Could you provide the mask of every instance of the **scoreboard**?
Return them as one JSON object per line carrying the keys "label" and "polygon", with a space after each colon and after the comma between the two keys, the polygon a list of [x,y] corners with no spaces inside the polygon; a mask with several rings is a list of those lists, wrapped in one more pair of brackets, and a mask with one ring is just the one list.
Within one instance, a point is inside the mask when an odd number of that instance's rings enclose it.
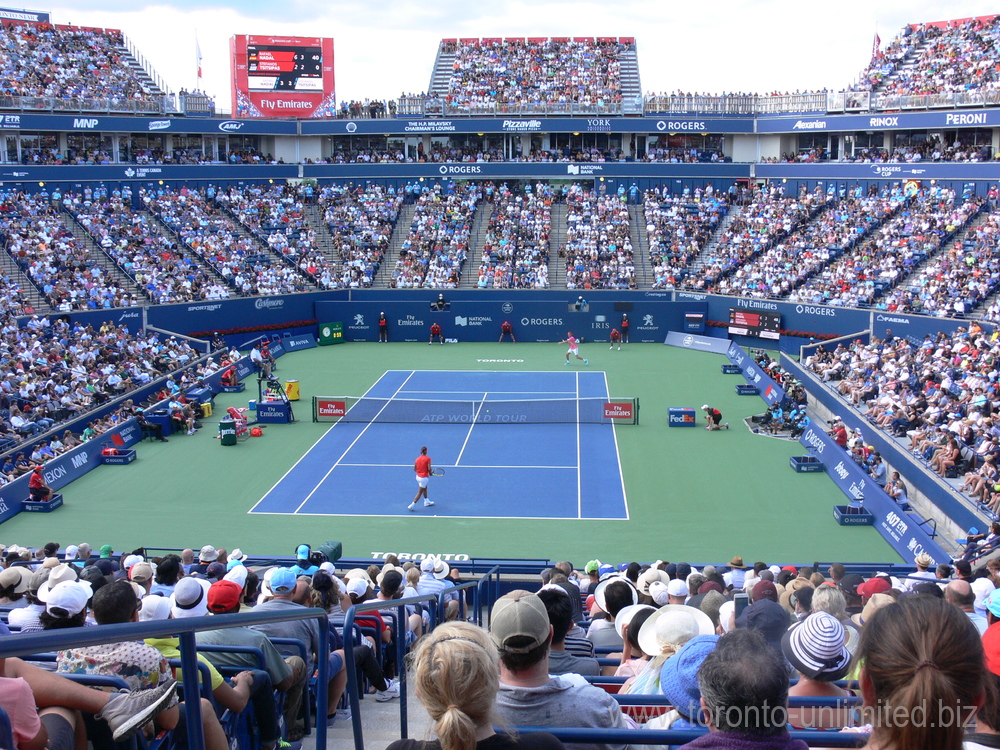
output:
{"label": "scoreboard", "polygon": [[322,71],[322,46],[302,46],[289,47],[273,45],[247,45],[248,82],[250,91],[323,91]]}
{"label": "scoreboard", "polygon": [[780,330],[781,316],[779,312],[758,311],[739,308],[730,308],[730,316],[728,332],[734,335],[741,335],[776,340],[780,339]]}
{"label": "scoreboard", "polygon": [[313,117],[334,116],[336,107],[333,67],[333,40],[329,38],[316,38],[237,35],[230,40],[232,72],[232,111],[236,117]]}

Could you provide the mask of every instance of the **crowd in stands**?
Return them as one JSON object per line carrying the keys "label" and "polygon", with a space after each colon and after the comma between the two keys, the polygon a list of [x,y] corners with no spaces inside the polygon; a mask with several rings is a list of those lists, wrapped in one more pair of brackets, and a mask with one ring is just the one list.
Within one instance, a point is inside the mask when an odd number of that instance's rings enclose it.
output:
{"label": "crowd in stands", "polygon": [[936,94],[954,92],[996,90],[1000,81],[994,62],[996,42],[1000,33],[1000,17],[995,16],[986,22],[976,19],[944,27],[932,26],[905,33],[898,49],[904,54],[922,44],[923,48],[909,66],[894,65],[890,75],[868,72],[862,79],[862,84],[879,90],[880,94],[893,95]]}
{"label": "crowd in stands", "polygon": [[56,28],[47,24],[10,24],[0,29],[0,95],[55,98],[73,100],[95,99],[108,100],[114,103],[148,99],[152,96],[124,59],[126,53],[121,36],[97,29],[69,28]]}
{"label": "crowd in stands", "polygon": [[928,161],[941,162],[987,162],[993,159],[992,146],[984,146],[963,145],[959,139],[949,146],[936,139],[919,146],[897,146],[891,153],[885,148],[867,148],[858,150],[851,156],[846,155],[839,161],[854,163],[916,163]]}
{"label": "crowd in stands", "polygon": [[733,272],[749,260],[798,228],[826,203],[815,193],[809,193],[796,198],[785,198],[783,185],[773,184],[756,191],[742,210],[720,237],[697,274],[693,274],[684,281],[685,286],[696,289],[712,289],[719,280]]}
{"label": "crowd in stands", "polygon": [[364,186],[342,185],[326,185],[319,191],[318,200],[323,212],[323,219],[331,236],[334,251],[340,259],[342,269],[339,278],[331,271],[321,273],[321,279],[335,285],[352,288],[366,288],[371,286],[375,275],[384,260],[403,202],[403,193],[394,188],[372,184]]}
{"label": "crowd in stands", "polygon": [[575,183],[566,194],[567,214],[566,244],[559,252],[565,255],[566,273],[566,288],[571,289],[636,289],[636,280],[628,205],[623,194],[605,195],[600,189],[594,190]]}
{"label": "crowd in stands", "polygon": [[4,237],[7,252],[34,284],[50,306],[59,311],[81,310],[131,306],[137,304],[134,293],[124,288],[102,268],[64,222],[56,202],[46,193],[29,194],[9,190],[0,194],[0,233]]}
{"label": "crowd in stands", "polygon": [[396,115],[397,105],[395,100],[367,100],[361,101],[354,100],[341,102],[339,109],[336,113],[337,119],[361,119],[366,118],[373,119],[389,117],[393,119]]}
{"label": "crowd in stands", "polygon": [[482,198],[482,185],[471,183],[436,182],[433,186],[423,187],[415,202],[415,209],[410,228],[403,242],[389,283],[391,288],[458,288],[463,264],[467,257],[473,215]]}
{"label": "crowd in stands", "polygon": [[[387,609],[358,616],[368,642],[349,647],[364,678],[359,684],[378,702],[392,701],[401,691],[393,645],[399,641],[412,651],[411,680],[432,721],[434,740],[398,740],[391,750],[526,748],[557,750],[565,745],[550,733],[509,735],[510,727],[529,726],[545,729],[698,730],[685,749],[805,750],[805,741],[790,739],[789,730],[812,732],[811,745],[823,746],[824,730],[856,733],[858,746],[955,749],[988,746],[1000,725],[1000,560],[972,568],[980,540],[972,540],[973,555],[939,563],[924,551],[913,557],[913,573],[861,575],[838,564],[819,567],[745,562],[738,554],[724,564],[588,562],[581,571],[562,561],[492,603],[487,629],[465,621],[456,585],[462,572],[435,558],[403,563],[390,554],[382,564],[344,570],[300,544],[295,561],[251,560],[245,551],[208,546],[151,556],[143,547],[119,556],[106,544],[95,554],[90,544],[4,547],[0,579],[0,612],[9,630],[24,632],[250,612],[298,612],[309,605],[326,611],[331,653],[319,653],[319,624],[313,619],[198,631],[198,645],[253,645],[266,655],[263,669],[247,654],[202,650],[198,657],[212,675],[212,700],[201,701],[206,748],[222,750],[233,726],[223,711],[239,714],[251,703],[263,750],[295,750],[307,729],[301,701],[314,701],[304,687],[321,659],[330,663],[329,701],[314,712],[331,727],[352,716],[350,708],[339,708],[346,684],[343,626],[352,605],[381,601]],[[152,719],[159,730],[173,730],[179,713],[159,696],[175,689],[167,659],[179,655],[176,638],[60,649],[54,675],[9,658],[0,679],[23,678],[32,708],[56,705],[95,713],[100,708],[64,685],[66,674],[120,674],[133,693],[122,695],[136,715],[127,727],[111,709],[100,713],[118,740]],[[435,594],[446,620],[435,626],[415,608],[399,620],[384,615],[399,597]],[[71,711],[53,720],[13,709],[6,691],[0,701],[23,736],[76,721]],[[628,742],[620,735],[612,740],[568,743],[564,747],[620,750]],[[302,640],[305,653],[273,640],[278,637]],[[57,745],[52,750],[69,750],[72,734]],[[919,722],[930,711],[941,721]],[[1000,524],[989,535],[1000,540]]]}
{"label": "crowd in stands", "polygon": [[145,207],[160,218],[193,251],[239,292],[244,295],[270,295],[304,291],[309,288],[308,282],[294,267],[279,260],[260,246],[254,237],[241,235],[234,220],[215,201],[216,192],[212,187],[199,192],[185,187],[178,189],[161,187],[155,191],[143,189],[139,193]]}
{"label": "crowd in stands", "polygon": [[[0,466],[0,483],[4,483],[77,444],[76,436],[62,434],[27,448],[37,435],[58,427],[60,423],[78,418],[93,408],[170,373],[177,384],[193,384],[207,373],[206,369],[190,370],[191,364],[198,355],[186,341],[150,332],[130,333],[127,328],[106,322],[96,330],[89,325],[35,315],[21,329],[11,316],[4,319],[0,343],[0,451],[8,451],[24,443],[23,455],[8,455],[9,466]],[[123,413],[117,412],[85,429],[82,438],[86,440],[119,422]]]}
{"label": "crowd in stands", "polygon": [[[973,321],[968,328],[960,327],[954,335],[942,333],[914,342],[888,333],[883,339],[874,338],[868,345],[858,341],[829,350],[821,346],[806,361],[806,366],[864,413],[874,428],[908,441],[907,447],[944,478],[966,474],[962,489],[994,514],[1000,512],[1000,496],[993,482],[985,483],[996,470],[997,441],[1000,436],[1000,412],[994,366],[1000,354],[1000,344],[992,333]],[[861,439],[855,449],[864,450]]]}
{"label": "crowd in stands", "polygon": [[712,186],[708,185],[705,190],[697,188],[693,195],[687,190],[678,195],[669,194],[665,185],[659,192],[654,189],[646,191],[644,198],[644,215],[650,259],[654,276],[653,287],[659,289],[674,288],[685,274],[689,265],[705,247],[717,227],[728,210],[728,197],[724,194],[716,194]]}
{"label": "crowd in stands", "polygon": [[[904,203],[898,194],[889,199],[896,202],[896,214],[861,242],[855,245],[790,295],[789,301],[854,307],[870,304],[880,293],[905,278],[907,284],[920,284],[921,279],[938,278],[935,254],[948,239],[978,213],[982,205],[979,199],[970,199],[956,206],[955,192],[929,187]],[[971,275],[964,293],[970,302],[975,298],[977,281]],[[924,258],[931,257],[930,265],[913,279],[909,275]],[[899,310],[899,306],[891,296],[879,304],[880,308]],[[956,280],[947,293],[962,292],[963,281]]]}
{"label": "crowd in stands", "polygon": [[175,237],[171,235],[148,213],[133,211],[131,207],[132,190],[126,186],[109,194],[105,188],[100,188],[87,195],[69,192],[63,198],[63,205],[87,231],[96,244],[132,279],[143,293],[155,304],[204,299],[220,299],[230,296],[230,290],[217,276],[205,274],[202,264],[180,246]]}
{"label": "crowd in stands", "polygon": [[499,104],[526,105],[575,103],[600,106],[621,101],[620,65],[619,56],[629,47],[616,41],[600,42],[508,40],[494,44],[481,42],[456,44],[454,66],[445,101],[459,108],[473,108]]}
{"label": "crowd in stands", "polygon": [[493,207],[482,252],[477,284],[477,288],[548,288],[548,269],[553,203],[561,198],[550,184],[539,183],[535,185],[527,184],[523,192],[501,185],[493,199]]}
{"label": "crowd in stands", "polygon": [[[949,244],[945,250],[935,254],[913,274],[902,279],[897,286],[876,302],[876,308],[906,313],[910,312],[944,317],[963,316],[979,307],[996,290],[1000,279],[1000,216],[994,211],[986,214],[979,225],[973,225],[959,241]],[[971,198],[945,216],[943,229],[946,234],[963,225],[968,217],[974,215],[981,205],[979,199]]]}
{"label": "crowd in stands", "polygon": [[905,200],[901,187],[879,192],[873,189],[865,196],[859,185],[848,195],[834,199],[820,187],[816,188],[815,203],[827,206],[810,221],[744,263],[730,275],[719,280],[715,288],[719,293],[761,298],[766,297],[784,297],[837,256],[856,245],[866,233],[901,207]]}

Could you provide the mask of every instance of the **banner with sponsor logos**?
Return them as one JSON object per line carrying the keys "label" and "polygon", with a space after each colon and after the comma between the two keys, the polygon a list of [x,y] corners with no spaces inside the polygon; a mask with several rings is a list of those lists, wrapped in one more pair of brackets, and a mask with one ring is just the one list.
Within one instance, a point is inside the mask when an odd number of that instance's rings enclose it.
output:
{"label": "banner with sponsor logos", "polygon": [[907,129],[982,127],[1000,127],[1000,110],[980,110],[923,112],[885,114],[879,113],[838,115],[834,114],[782,117],[759,117],[756,121],[756,133],[777,133],[867,131]]}
{"label": "banner with sponsor logos", "polygon": [[780,403],[785,398],[785,392],[753,359],[745,350],[736,343],[731,342],[725,354],[733,364],[739,367],[748,384],[755,385],[759,390],[759,394],[769,407],[776,403]]}
{"label": "banner with sponsor logos", "polygon": [[731,343],[729,339],[708,337],[694,334],[669,331],[664,343],[669,346],[691,349],[719,354],[727,354]]}
{"label": "banner with sponsor logos", "polygon": [[249,298],[242,298],[220,301],[175,304],[148,308],[149,325],[189,335],[196,332],[202,333],[218,330],[229,330],[252,326],[279,325],[314,319],[314,305],[318,299],[344,293],[320,292],[313,294],[304,294]]}
{"label": "banner with sponsor logos", "polygon": [[205,183],[225,184],[238,181],[288,180],[298,177],[298,168],[294,165],[205,165],[201,166],[120,164],[105,166],[37,166],[5,165],[0,168],[0,183],[21,182],[73,182],[78,183],[113,182],[135,182],[182,181],[190,186]]}
{"label": "banner with sponsor logos", "polygon": [[907,563],[915,557],[924,551],[933,558],[933,565],[951,560],[948,555],[923,527],[917,524],[917,519],[903,511],[868,475],[854,460],[823,431],[811,424],[799,439],[800,443],[813,455],[825,464],[826,473],[850,500],[864,499],[864,508],[875,516],[875,527],[881,535]]}
{"label": "banner with sponsor logos", "polygon": [[[811,181],[843,180],[853,182],[869,180],[918,181],[934,180],[942,187],[957,187],[944,183],[951,181],[963,183],[973,181],[985,182],[989,181],[996,182],[1000,176],[1000,163],[983,163],[852,164],[829,163],[825,164],[760,164],[755,166],[755,176],[761,179]],[[785,189],[790,195],[797,186],[789,184]],[[984,188],[979,194],[986,194]]]}
{"label": "banner with sponsor logos", "polygon": [[197,134],[215,134],[224,133],[244,135],[295,135],[297,130],[295,121],[253,121],[229,119],[167,117],[137,117],[96,114],[63,115],[53,114],[24,114],[0,114],[0,129],[5,130],[19,129],[24,130],[93,132],[97,133],[120,132],[124,133]]}
{"label": "banner with sponsor logos", "polygon": [[[130,419],[122,424],[70,451],[55,458],[44,464],[43,475],[48,485],[57,491],[100,465],[101,450],[108,447],[129,448],[141,442],[141,431],[134,419]],[[0,523],[8,520],[21,511],[21,502],[28,498],[28,486],[29,476],[25,475],[0,488]],[[64,498],[64,502],[73,502],[72,497]]]}
{"label": "banner with sponsor logos", "polygon": [[[589,300],[584,310],[576,310],[573,299],[542,301],[512,297],[506,300],[482,298],[475,301],[452,299],[447,311],[430,311],[430,301],[321,301],[316,303],[316,317],[321,320],[343,320],[345,341],[376,341],[378,337],[378,316],[384,311],[389,321],[388,334],[390,341],[422,341],[428,339],[430,326],[435,322],[441,325],[443,336],[461,341],[494,341],[499,337],[501,323],[510,321],[517,341],[561,341],[569,331],[584,341],[609,341],[611,328],[620,328],[622,312],[616,310],[614,301]],[[683,324],[683,308],[667,301],[634,303],[630,313],[630,341],[635,342],[661,342],[669,329]]]}
{"label": "banner with sponsor logos", "polygon": [[[509,162],[436,164],[432,163],[348,164],[331,165],[319,164],[303,166],[303,176],[307,178],[340,180],[433,178],[474,179],[523,178],[547,179],[586,178],[625,179],[655,178],[661,183],[667,179],[713,179],[718,181],[750,178],[749,164],[725,163],[666,164],[622,162],[584,163],[531,163]],[[727,183],[717,182],[714,187],[721,189],[727,188]]]}
{"label": "banner with sponsor logos", "polygon": [[709,118],[686,115],[664,117],[609,118],[591,117],[524,117],[464,118],[446,119],[440,118],[331,120],[302,122],[302,135],[439,134],[464,133],[581,133],[586,132],[609,133],[662,133],[672,135],[678,133],[750,133],[754,132],[753,117]]}
{"label": "banner with sponsor logos", "polygon": [[50,13],[41,11],[33,11],[16,9],[0,8],[0,19],[7,20],[30,23],[50,23]]}
{"label": "banner with sponsor logos", "polygon": [[955,494],[942,491],[936,476],[926,471],[924,466],[917,464],[904,446],[894,440],[886,433],[877,429],[854,410],[831,389],[822,385],[812,373],[791,357],[783,356],[781,360],[782,367],[806,386],[811,398],[844,421],[845,425],[855,431],[860,430],[867,444],[874,446],[891,469],[899,471],[904,481],[910,489],[911,498],[917,493],[921,494],[962,530],[983,525],[976,514]]}

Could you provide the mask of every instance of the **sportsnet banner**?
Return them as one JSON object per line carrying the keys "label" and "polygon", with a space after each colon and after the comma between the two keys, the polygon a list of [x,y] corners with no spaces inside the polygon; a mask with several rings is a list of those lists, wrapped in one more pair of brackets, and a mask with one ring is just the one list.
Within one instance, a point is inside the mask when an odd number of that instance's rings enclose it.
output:
{"label": "sportsnet banner", "polygon": [[908,562],[924,551],[933,558],[933,565],[951,560],[947,554],[917,522],[916,518],[903,511],[868,475],[848,454],[846,450],[837,445],[830,436],[814,425],[809,425],[798,441],[813,455],[824,463],[827,474],[850,500],[864,499],[864,508],[876,517],[875,528],[902,558]]}
{"label": "sportsnet banner", "polygon": [[735,343],[731,343],[726,353],[730,361],[739,367],[747,382],[758,387],[761,397],[769,407],[776,403],[780,403],[785,397],[784,390],[761,368],[757,364],[744,349]]}
{"label": "sportsnet banner", "polygon": [[693,349],[700,351],[722,354],[727,353],[731,343],[729,339],[711,337],[690,333],[684,333],[673,331],[668,331],[664,344],[670,346]]}

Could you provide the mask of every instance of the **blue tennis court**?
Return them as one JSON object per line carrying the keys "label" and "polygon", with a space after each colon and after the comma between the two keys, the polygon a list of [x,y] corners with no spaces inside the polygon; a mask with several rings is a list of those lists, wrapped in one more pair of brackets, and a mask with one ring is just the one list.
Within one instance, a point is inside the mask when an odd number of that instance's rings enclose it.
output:
{"label": "blue tennis court", "polygon": [[[409,403],[415,399],[439,402],[482,402],[479,421],[452,423],[447,419],[418,423],[336,422],[249,512],[253,513],[367,516],[432,516],[490,518],[629,519],[614,424],[569,423],[505,424],[503,413],[490,412],[490,424],[482,421],[492,402],[524,402],[545,408],[544,400],[556,400],[556,408],[576,399],[608,399],[606,374],[588,369],[561,372],[387,371],[364,396],[368,399],[389,399],[388,405]],[[409,513],[406,507],[417,491],[413,462],[425,444],[436,468],[444,469],[447,475],[430,479],[429,496],[437,505]]]}

